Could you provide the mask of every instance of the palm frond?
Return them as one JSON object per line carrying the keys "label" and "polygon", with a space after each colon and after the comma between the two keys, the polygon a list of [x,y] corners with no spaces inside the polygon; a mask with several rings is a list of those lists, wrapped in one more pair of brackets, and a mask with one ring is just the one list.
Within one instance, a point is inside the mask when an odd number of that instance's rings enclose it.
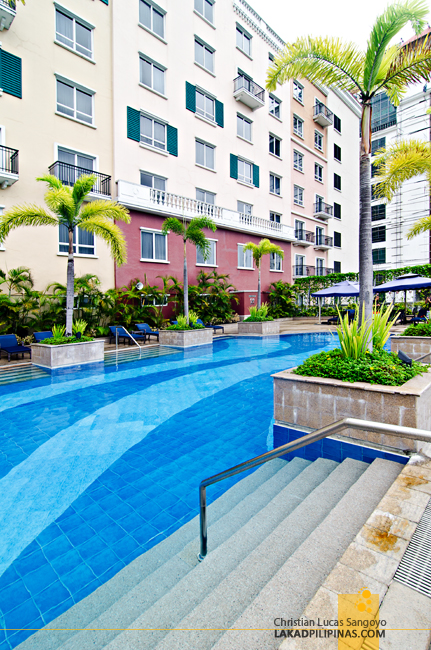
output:
{"label": "palm frond", "polygon": [[88,175],[82,175],[75,181],[72,192],[72,196],[76,206],[76,208],[78,211],[86,197],[91,191],[96,181],[96,177],[93,173]]}
{"label": "palm frond", "polygon": [[169,231],[184,238],[186,233],[186,228],[180,220],[175,217],[170,217],[165,219],[162,225],[162,234],[167,235]]}
{"label": "palm frond", "polygon": [[428,36],[422,42],[413,47],[402,47],[398,49],[398,53],[388,70],[385,78],[380,81],[378,85],[374,90],[377,91],[384,88],[392,102],[397,106],[405,91],[407,85],[430,80],[431,76],[431,56],[430,51],[431,43]]}
{"label": "palm frond", "polygon": [[13,229],[23,226],[36,226],[47,225],[58,226],[59,222],[58,219],[41,208],[35,205],[27,204],[23,204],[25,205],[12,207],[2,215],[0,215],[0,241],[4,239],[9,233]]}
{"label": "palm frond", "polygon": [[62,181],[55,176],[50,174],[47,174],[36,178],[37,181],[45,182],[53,189],[59,189],[64,186],[63,185]]}
{"label": "palm frond", "polygon": [[205,228],[207,228],[215,232],[217,228],[215,223],[210,217],[206,216],[197,217],[192,219],[189,224],[187,230],[187,234],[191,230],[195,230]]}
{"label": "palm frond", "polygon": [[206,237],[202,230],[198,229],[194,229],[190,230],[190,227],[187,231],[187,240],[194,244],[198,248],[201,250],[204,260],[208,259],[210,252],[210,241]]}
{"label": "palm frond", "polygon": [[400,31],[404,27],[410,22],[416,33],[422,31],[425,25],[425,18],[428,13],[428,8],[426,4],[423,0],[407,0],[404,2],[399,2],[389,5],[385,10],[376,20],[372,29],[367,45],[364,68],[364,87],[369,95],[375,85],[378,74],[387,49],[391,41]]}
{"label": "palm frond", "polygon": [[277,83],[282,84],[290,79],[299,78],[306,78],[312,83],[317,83],[327,85],[334,85],[350,93],[363,92],[360,84],[363,74],[364,56],[353,43],[344,43],[339,39],[335,38],[309,37],[302,37],[291,43],[287,44],[282,52],[277,56],[268,71],[266,88],[272,91],[276,89]]}
{"label": "palm frond", "polygon": [[52,211],[60,217],[62,222],[67,224],[74,225],[75,209],[75,205],[70,188],[63,186],[61,187],[48,189],[45,195],[45,202]]}
{"label": "palm frond", "polygon": [[119,267],[127,261],[127,248],[124,236],[119,226],[104,218],[95,216],[93,218],[80,222],[80,228],[94,234],[104,240],[109,246],[111,250],[111,254]]}
{"label": "palm frond", "polygon": [[412,226],[407,235],[407,239],[411,239],[421,233],[431,230],[431,216],[427,216],[419,220]]}
{"label": "palm frond", "polygon": [[106,200],[94,200],[85,205],[81,210],[78,217],[80,224],[89,219],[98,218],[104,218],[111,221],[121,221],[129,224],[131,219],[128,209],[123,206],[115,202]]}
{"label": "palm frond", "polygon": [[429,142],[416,140],[400,140],[389,147],[378,152],[375,158],[374,164],[378,167],[378,173],[375,178],[379,183],[376,193],[379,197],[383,197],[391,201],[394,195],[400,188],[404,182],[424,173],[431,179],[431,145]]}

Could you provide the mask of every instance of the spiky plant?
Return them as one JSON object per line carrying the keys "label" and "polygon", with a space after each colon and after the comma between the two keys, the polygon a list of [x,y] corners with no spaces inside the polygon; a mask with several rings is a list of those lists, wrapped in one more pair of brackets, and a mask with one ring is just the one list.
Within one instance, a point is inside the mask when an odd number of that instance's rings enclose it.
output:
{"label": "spiky plant", "polygon": [[72,188],[63,185],[59,179],[52,175],[46,175],[36,179],[47,183],[48,188],[45,194],[45,201],[51,212],[36,205],[28,204],[13,207],[0,216],[0,241],[4,240],[11,230],[23,226],[44,226],[49,225],[58,227],[62,225],[67,228],[69,236],[67,275],[66,322],[66,335],[71,337],[72,333],[74,286],[74,262],[73,239],[74,228],[78,227],[103,239],[110,247],[112,256],[119,266],[127,260],[126,249],[126,243],[121,229],[113,222],[116,220],[130,223],[130,217],[127,209],[115,202],[107,200],[97,200],[84,204],[96,180],[95,175],[84,175],[77,179]]}
{"label": "spiky plant", "polygon": [[413,140],[400,140],[389,146],[376,152],[374,164],[379,172],[373,177],[378,183],[376,190],[376,195],[391,201],[404,182],[413,178],[419,175],[426,175],[429,183],[431,180],[431,142],[412,139]]}
{"label": "spiky plant", "polygon": [[251,250],[255,264],[258,270],[258,300],[257,307],[261,308],[261,263],[262,257],[273,253],[279,255],[283,260],[284,256],[284,252],[278,245],[272,244],[266,237],[256,244],[249,242],[244,245],[243,250]]}

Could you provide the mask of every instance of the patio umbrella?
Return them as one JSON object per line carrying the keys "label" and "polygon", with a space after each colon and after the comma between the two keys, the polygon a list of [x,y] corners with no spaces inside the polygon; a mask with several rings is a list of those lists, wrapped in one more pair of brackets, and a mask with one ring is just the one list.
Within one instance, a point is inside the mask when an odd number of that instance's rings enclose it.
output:
{"label": "patio umbrella", "polygon": [[359,296],[359,285],[357,282],[347,281],[349,280],[337,283],[331,286],[311,294],[313,297],[317,297],[319,300],[319,324],[321,324],[321,297],[328,297]]}
{"label": "patio umbrella", "polygon": [[405,303],[405,310],[406,308],[406,298],[407,290],[413,290],[431,287],[431,279],[417,274],[405,274],[389,282],[377,286],[373,288],[373,293],[404,291]]}

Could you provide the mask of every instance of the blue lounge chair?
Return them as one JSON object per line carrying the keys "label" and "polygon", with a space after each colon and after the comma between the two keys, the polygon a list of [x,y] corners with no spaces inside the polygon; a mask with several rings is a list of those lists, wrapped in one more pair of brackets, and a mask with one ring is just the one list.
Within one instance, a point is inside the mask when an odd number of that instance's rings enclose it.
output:
{"label": "blue lounge chair", "polygon": [[417,316],[413,316],[410,321],[412,323],[416,325],[418,323],[423,322],[427,322],[426,314],[427,312],[427,308],[421,308],[418,313]]}
{"label": "blue lounge chair", "polygon": [[0,335],[0,357],[2,353],[6,353],[8,357],[8,363],[11,359],[11,355],[17,355],[21,354],[24,359],[24,354],[28,353],[31,359],[31,348],[21,345],[19,345],[16,336],[12,334],[13,335]]}
{"label": "blue lounge chair", "polygon": [[197,324],[204,325],[204,327],[209,329],[210,328],[214,330],[222,330],[222,333],[224,333],[224,327],[220,325],[213,325],[208,323],[206,324],[205,325],[201,319],[197,319]]}
{"label": "blue lounge chair", "polygon": [[33,335],[36,342],[39,342],[49,338],[53,338],[53,334],[52,331],[45,331],[43,332],[35,332]]}
{"label": "blue lounge chair", "polygon": [[[110,332],[110,338],[109,343],[116,341],[116,331],[118,331],[118,341],[121,342],[121,338],[124,344],[128,343],[129,345],[133,343],[133,340],[130,334],[126,331],[124,327],[118,326],[109,326]],[[133,337],[136,341],[143,341],[144,344],[146,340],[146,334],[135,334],[134,332]]]}
{"label": "blue lounge chair", "polygon": [[136,324],[137,329],[141,332],[146,334],[149,338],[149,340],[151,336],[156,336],[158,342],[159,338],[159,331],[153,330],[152,330],[148,324],[144,323],[139,323],[141,324]]}

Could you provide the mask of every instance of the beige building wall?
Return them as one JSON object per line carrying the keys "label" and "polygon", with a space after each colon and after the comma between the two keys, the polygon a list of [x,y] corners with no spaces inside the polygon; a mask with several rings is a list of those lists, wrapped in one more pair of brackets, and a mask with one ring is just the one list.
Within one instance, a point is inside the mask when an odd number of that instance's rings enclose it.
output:
{"label": "beige building wall", "polygon": [[[0,205],[4,211],[17,204],[29,203],[42,205],[46,185],[35,180],[39,176],[47,174],[49,166],[58,160],[58,146],[95,157],[94,169],[104,174],[112,175],[112,134],[111,7],[98,0],[68,0],[60,3],[31,1],[24,6],[18,1],[16,15],[10,27],[0,33],[1,48],[22,59],[22,99],[3,92],[0,97],[0,113],[1,145],[19,150],[19,180],[5,189],[0,189]],[[4,270],[26,265],[32,270],[36,289],[42,290],[51,282],[66,283],[66,270],[67,256],[59,253],[59,234],[57,228],[49,227],[18,228],[10,234],[0,251],[0,268]],[[56,100],[56,74],[93,92],[93,124],[90,126],[58,114]],[[65,9],[78,17],[87,24],[93,26],[93,57],[91,61],[56,42],[56,7]],[[103,290],[114,286],[114,266],[106,245],[96,238],[94,256],[75,256],[75,274],[95,273],[101,280]]]}

